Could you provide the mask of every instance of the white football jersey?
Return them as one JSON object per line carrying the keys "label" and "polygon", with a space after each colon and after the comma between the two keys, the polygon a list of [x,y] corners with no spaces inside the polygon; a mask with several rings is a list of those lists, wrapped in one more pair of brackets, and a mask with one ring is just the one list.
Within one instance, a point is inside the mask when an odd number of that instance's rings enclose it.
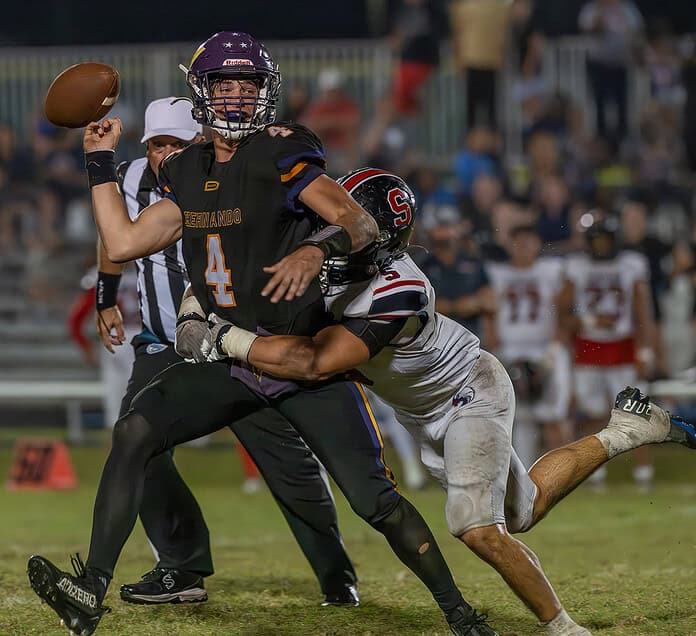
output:
{"label": "white football jersey", "polygon": [[498,308],[496,327],[500,344],[500,357],[507,362],[518,360],[538,360],[544,357],[546,349],[554,337],[557,323],[557,311],[555,300],[564,282],[564,264],[560,258],[546,257],[537,260],[531,267],[523,269],[515,267],[508,263],[491,263],[486,267],[493,287],[497,294]]}
{"label": "white football jersey", "polygon": [[340,294],[327,297],[328,306],[336,319],[361,318],[373,321],[387,321],[406,318],[407,323],[392,342],[357,370],[373,383],[371,389],[398,412],[403,412],[415,417],[436,417],[458,392],[479,356],[479,339],[464,327],[434,310],[435,294],[430,282],[409,256],[405,255],[391,264],[388,270],[365,282],[348,285]]}
{"label": "white football jersey", "polygon": [[637,281],[648,281],[648,264],[644,255],[631,251],[622,251],[612,260],[594,260],[587,254],[572,255],[567,258],[566,276],[574,284],[574,304],[577,315],[601,315],[610,316],[615,319],[611,328],[583,328],[577,335],[588,340],[600,342],[610,342],[625,339],[633,336],[635,327],[633,314],[634,286]]}

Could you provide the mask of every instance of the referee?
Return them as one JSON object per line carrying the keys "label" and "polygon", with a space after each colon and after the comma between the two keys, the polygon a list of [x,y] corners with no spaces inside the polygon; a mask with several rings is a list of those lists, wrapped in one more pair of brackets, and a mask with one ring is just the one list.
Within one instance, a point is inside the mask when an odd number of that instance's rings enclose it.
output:
{"label": "referee", "polygon": [[[319,465],[292,427],[276,411],[269,408],[235,424],[233,429],[260,469],[318,579],[325,598],[323,605],[358,605],[356,575],[341,542],[333,501],[319,471]],[[159,562],[137,583],[121,586],[121,599],[141,604],[196,602],[208,600],[203,578],[213,573],[208,530],[196,500],[177,470],[172,451],[154,457],[149,463],[139,515]],[[121,404],[120,417],[126,413],[134,396],[156,375],[181,359],[174,350],[176,319],[184,289],[188,283],[180,240],[161,252],[136,260],[138,292],[143,329],[132,341],[135,357],[127,390]],[[157,176],[160,163],[167,155],[203,139],[201,126],[192,119],[190,102],[170,97],[151,101],[145,112],[145,130],[142,142],[146,144],[146,156],[118,167],[119,184],[131,219],[160,198]],[[99,268],[96,292],[98,332],[105,347],[111,352],[125,341],[122,316],[115,301],[123,265],[110,262],[99,241]]]}

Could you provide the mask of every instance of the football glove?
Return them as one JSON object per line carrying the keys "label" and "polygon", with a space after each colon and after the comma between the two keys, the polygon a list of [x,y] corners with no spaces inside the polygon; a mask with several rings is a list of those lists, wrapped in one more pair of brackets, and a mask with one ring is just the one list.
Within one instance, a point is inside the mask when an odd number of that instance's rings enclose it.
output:
{"label": "football glove", "polygon": [[211,362],[227,358],[233,358],[247,363],[249,350],[258,336],[250,331],[240,328],[222,319],[212,312],[208,317],[208,333],[201,347],[201,352],[206,356],[206,360]]}
{"label": "football glove", "polygon": [[201,352],[201,346],[208,332],[208,324],[201,305],[193,295],[188,295],[188,289],[182,301],[177,318],[175,344],[175,350],[177,354],[189,362],[205,362],[205,357]]}

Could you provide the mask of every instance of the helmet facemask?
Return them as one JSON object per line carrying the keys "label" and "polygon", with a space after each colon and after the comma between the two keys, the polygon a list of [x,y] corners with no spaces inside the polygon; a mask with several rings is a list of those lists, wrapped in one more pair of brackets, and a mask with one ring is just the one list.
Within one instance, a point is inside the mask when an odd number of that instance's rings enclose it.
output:
{"label": "helmet facemask", "polygon": [[[201,124],[209,127],[227,140],[238,141],[258,130],[265,125],[274,121],[276,114],[276,106],[280,89],[280,76],[278,72],[258,71],[252,67],[246,72],[237,70],[227,73],[218,69],[197,73],[181,66],[186,73],[186,80],[191,91],[193,106],[193,117]],[[257,90],[257,95],[244,95],[241,90],[239,95],[224,96],[215,94],[217,84],[230,80],[242,83],[254,82]]]}

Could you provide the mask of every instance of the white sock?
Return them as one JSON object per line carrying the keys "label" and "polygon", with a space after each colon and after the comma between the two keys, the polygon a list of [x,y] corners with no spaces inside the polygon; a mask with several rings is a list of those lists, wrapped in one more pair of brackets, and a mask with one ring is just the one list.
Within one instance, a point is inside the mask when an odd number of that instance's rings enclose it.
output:
{"label": "white sock", "polygon": [[572,620],[563,608],[560,613],[553,619],[549,622],[542,625],[546,628],[546,633],[550,636],[580,636],[584,635],[591,636],[591,633],[583,628]]}

